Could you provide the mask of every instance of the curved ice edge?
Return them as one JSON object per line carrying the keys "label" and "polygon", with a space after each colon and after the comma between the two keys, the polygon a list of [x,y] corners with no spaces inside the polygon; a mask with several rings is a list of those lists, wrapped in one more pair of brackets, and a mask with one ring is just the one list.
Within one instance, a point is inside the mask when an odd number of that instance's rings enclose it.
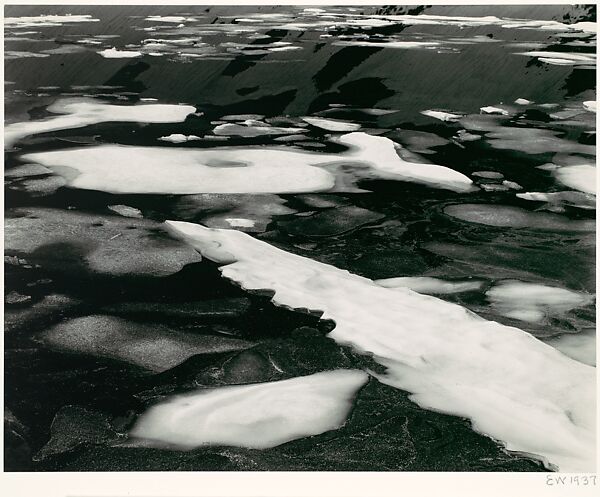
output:
{"label": "curved ice edge", "polygon": [[[363,353],[367,353],[387,369],[386,375],[373,375],[383,382],[409,393],[411,400],[423,408],[470,419],[474,430],[502,443],[508,452],[527,454],[543,463],[548,469],[570,472],[594,471],[595,465],[595,389],[595,368],[578,363],[524,331],[472,316],[465,308],[407,290],[403,293],[379,288],[370,280],[337,268],[284,251],[236,230],[214,229],[191,223],[166,221],[168,231],[191,245],[209,259],[224,265],[219,269],[224,276],[250,291],[268,287],[275,292],[271,302],[291,308],[324,309],[322,318],[333,320],[337,325],[328,336]],[[360,320],[361,309],[368,326],[374,321],[380,325],[377,333],[365,334],[359,323],[352,329],[356,319]],[[461,341],[469,340],[466,356],[458,346],[459,357],[450,356],[446,350]],[[351,312],[351,321],[336,307],[341,296],[348,301],[359,299],[355,305],[344,302],[342,309]],[[369,311],[362,291],[373,292]],[[384,297],[387,302],[377,311],[377,300]],[[426,358],[416,352],[423,352],[434,363],[429,367]],[[335,285],[347,284],[346,293]],[[452,330],[453,321],[458,321],[459,327]],[[389,300],[390,293],[395,295],[395,301]]]}

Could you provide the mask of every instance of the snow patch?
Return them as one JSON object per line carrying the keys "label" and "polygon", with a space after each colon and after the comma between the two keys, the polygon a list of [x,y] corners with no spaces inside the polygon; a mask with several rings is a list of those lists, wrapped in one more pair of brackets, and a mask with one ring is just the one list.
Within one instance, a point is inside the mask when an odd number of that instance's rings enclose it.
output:
{"label": "snow patch", "polygon": [[357,392],[367,381],[369,375],[359,370],[334,370],[280,381],[200,390],[196,392],[175,396],[151,408],[140,417],[131,431],[130,436],[163,445],[174,446],[185,451],[204,445],[240,446],[256,449],[264,449],[277,446],[290,441],[337,429],[343,425],[352,406],[353,399]]}

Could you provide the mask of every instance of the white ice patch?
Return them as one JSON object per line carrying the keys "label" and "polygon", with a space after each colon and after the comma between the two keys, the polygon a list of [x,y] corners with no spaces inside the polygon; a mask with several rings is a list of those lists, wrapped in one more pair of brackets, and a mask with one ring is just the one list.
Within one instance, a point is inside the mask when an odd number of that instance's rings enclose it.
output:
{"label": "white ice patch", "polygon": [[338,429],[344,424],[352,406],[352,402],[357,392],[367,381],[369,375],[359,370],[333,370],[280,381],[207,389],[172,397],[150,409],[140,417],[131,431],[130,436],[159,444],[186,450],[205,445],[241,446],[256,449],[266,449],[300,438],[317,435],[327,431]]}
{"label": "white ice patch", "polygon": [[96,52],[100,55],[105,58],[132,58],[141,57],[142,53],[138,51],[119,50],[114,47]]}
{"label": "white ice patch", "polygon": [[135,218],[143,218],[143,214],[139,209],[125,205],[108,205],[108,209],[124,217]]}
{"label": "white ice patch", "polygon": [[504,442],[508,450],[534,454],[561,471],[595,471],[595,370],[569,358],[521,330],[482,319],[460,306],[408,290],[383,288],[372,281],[326,264],[283,251],[238,231],[210,229],[196,224],[168,221],[167,224],[174,234],[188,242],[206,258],[226,265],[220,268],[223,276],[236,282],[247,290],[273,290],[273,303],[296,309],[302,308],[323,312],[322,318],[334,320],[337,326],[329,335],[332,339],[368,354],[388,369],[379,380],[411,393],[411,399],[422,407],[470,418],[474,429]]}
{"label": "white ice patch", "polygon": [[595,101],[584,101],[583,103],[583,107],[587,110],[593,112],[597,112],[597,102]]}
{"label": "white ice patch", "polygon": [[202,139],[197,136],[193,135],[175,134],[171,134],[169,135],[158,138],[158,140],[163,141],[174,143],[183,143],[189,141],[194,141]]}
{"label": "white ice patch", "polygon": [[426,111],[421,111],[421,114],[430,117],[443,121],[449,122],[453,122],[457,121],[463,117],[462,115],[454,114],[446,112],[440,111],[428,110],[424,110]]}
{"label": "white ice patch", "polygon": [[48,111],[60,115],[42,120],[10,124],[5,127],[4,141],[7,149],[19,139],[30,135],[66,129],[71,129],[106,122],[170,123],[183,122],[188,115],[195,112],[195,107],[186,105],[149,104],[137,105],[115,105],[96,100],[82,98],[84,99],[66,99],[58,101],[48,107]]}
{"label": "white ice patch", "polygon": [[563,191],[550,193],[540,192],[529,192],[516,194],[517,197],[526,200],[542,202],[547,203],[547,209],[556,212],[560,212],[564,211],[563,205],[569,205],[584,209],[592,210],[596,208],[596,199],[595,195],[576,191]]}
{"label": "white ice patch", "polygon": [[251,220],[252,219],[236,218],[225,218],[225,220],[231,227],[236,228],[250,228],[255,226],[255,221]]}
{"label": "white ice patch", "polygon": [[307,131],[303,128],[283,127],[279,127],[269,126],[264,123],[260,123],[263,125],[250,125],[253,123],[248,123],[248,125],[227,123],[225,124],[220,124],[214,128],[213,133],[218,136],[237,136],[252,137],[270,135],[279,135],[305,133]]}
{"label": "white ice patch", "polygon": [[92,15],[43,15],[32,17],[6,17],[3,21],[6,27],[16,28],[33,27],[59,26],[71,23],[94,22],[99,22],[99,19],[92,18]]}
{"label": "white ice patch", "polygon": [[347,122],[339,120],[322,118],[316,117],[302,117],[302,120],[311,125],[316,127],[330,131],[339,132],[348,132],[357,131],[361,126],[360,124]]}
{"label": "white ice patch", "polygon": [[575,165],[562,167],[554,171],[554,175],[558,181],[567,186],[585,193],[596,194],[597,180],[596,167],[590,165],[585,164],[581,165]]}
{"label": "white ice patch", "polygon": [[531,51],[519,53],[516,55],[521,55],[533,57],[536,57],[543,62],[556,65],[594,65],[596,62],[596,54],[592,53],[557,52],[552,51]]}
{"label": "white ice patch", "polygon": [[360,41],[340,41],[332,43],[333,45],[342,46],[358,46],[371,47],[386,48],[407,49],[430,48],[435,48],[441,45],[440,42],[436,42],[430,41],[426,42],[406,41],[388,41],[382,42]]}
{"label": "white ice patch", "polygon": [[376,280],[375,283],[380,286],[391,289],[400,288],[408,288],[418,293],[425,294],[452,294],[480,290],[483,284],[483,281],[447,281],[442,279],[430,277],[399,277]]}
{"label": "white ice patch", "polygon": [[589,304],[592,300],[592,296],[562,288],[511,280],[507,280],[499,283],[486,292],[486,296],[493,306],[501,315],[526,322],[539,322],[549,315],[560,315],[574,308]]}
{"label": "white ice patch", "polygon": [[151,22],[156,22],[175,23],[177,24],[195,20],[194,18],[188,18],[181,16],[165,16],[156,15],[152,16],[148,16],[145,20]]}
{"label": "white ice patch", "polygon": [[503,109],[497,107],[491,106],[487,106],[485,107],[481,107],[480,110],[483,114],[488,114],[509,115],[509,112]]}
{"label": "white ice patch", "polygon": [[336,185],[336,176],[327,169],[336,171],[336,166],[354,163],[358,166],[355,177],[375,177],[421,183],[431,186],[463,192],[475,189],[469,177],[443,166],[408,162],[397,155],[395,143],[387,138],[356,132],[337,137],[339,142],[349,147],[349,151],[333,154],[301,151],[290,147],[231,147],[177,150],[163,147],[143,147],[108,145],[26,154],[23,159],[44,165],[67,178],[70,187],[120,193],[154,193],[177,194],[208,193],[298,193],[332,190]]}
{"label": "white ice patch", "polygon": [[523,98],[518,98],[513,102],[519,105],[528,105],[532,103],[531,101]]}
{"label": "white ice patch", "polygon": [[544,340],[548,344],[554,347],[566,355],[578,361],[591,366],[596,366],[596,335],[595,330],[573,334],[564,334],[560,336]]}

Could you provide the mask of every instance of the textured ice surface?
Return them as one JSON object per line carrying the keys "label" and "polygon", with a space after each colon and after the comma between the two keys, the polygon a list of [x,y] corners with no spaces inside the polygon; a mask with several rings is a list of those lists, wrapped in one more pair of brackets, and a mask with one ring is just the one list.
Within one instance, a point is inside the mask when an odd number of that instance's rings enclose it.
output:
{"label": "textured ice surface", "polygon": [[4,137],[6,149],[16,141],[25,136],[59,130],[77,128],[103,122],[171,123],[184,121],[188,115],[195,112],[195,107],[186,105],[149,104],[135,105],[115,105],[97,100],[81,98],[60,100],[49,106],[48,111],[60,115],[37,121],[32,121],[10,124],[5,127]]}
{"label": "textured ice surface", "polygon": [[270,448],[295,439],[306,437],[337,429],[343,425],[352,406],[352,401],[357,392],[368,380],[367,373],[355,370],[333,370],[280,381],[209,389],[173,397],[151,408],[143,414],[130,432],[130,436],[147,440],[154,443],[187,450],[204,445],[216,445],[239,446],[260,449]]}
{"label": "textured ice surface", "polygon": [[443,211],[448,215],[469,222],[499,227],[528,228],[537,230],[586,232],[595,230],[595,222],[591,220],[571,220],[566,217],[554,214],[528,211],[517,207],[485,204],[457,204],[446,207]]}
{"label": "textured ice surface", "polygon": [[92,315],[63,322],[42,333],[40,339],[51,347],[69,351],[117,359],[132,363],[154,372],[160,372],[170,369],[196,354],[218,353],[249,348],[254,343],[239,339],[194,333],[184,333],[160,324],[143,324],[107,315]]}
{"label": "textured ice surface", "polygon": [[534,283],[529,283],[513,280],[507,280],[497,284],[486,292],[486,296],[496,310],[504,316],[523,321],[534,322],[542,321],[546,316],[560,315],[574,308],[588,304],[593,301],[592,296],[571,290]]}
{"label": "textured ice surface", "polygon": [[470,418],[475,429],[505,443],[507,449],[534,454],[564,471],[593,471],[595,467],[595,369],[573,360],[521,330],[482,319],[459,306],[408,290],[383,288],[372,281],[340,269],[283,251],[238,231],[209,229],[196,224],[168,221],[168,226],[175,235],[187,241],[207,258],[225,265],[221,270],[223,276],[236,282],[247,290],[269,289],[275,292],[273,302],[283,306],[323,311],[322,318],[334,320],[337,325],[328,337],[371,355],[389,370],[379,380],[412,393],[411,399],[420,406]]}
{"label": "textured ice surface", "polygon": [[4,223],[5,254],[25,254],[38,264],[64,272],[89,270],[116,275],[130,275],[135,274],[163,276],[178,272],[186,264],[199,261],[200,257],[186,245],[175,242],[165,234],[160,224],[146,219],[136,219],[112,215],[102,215],[71,210],[44,208],[39,207],[7,211],[9,216]]}
{"label": "textured ice surface", "polygon": [[398,277],[396,278],[391,278],[376,280],[375,283],[383,287],[392,289],[399,288],[408,288],[418,293],[425,294],[452,294],[480,290],[484,282],[475,280],[469,281],[449,281],[437,278],[429,277]]}
{"label": "textured ice surface", "polygon": [[114,193],[163,193],[182,194],[205,193],[294,193],[332,190],[336,184],[336,176],[326,168],[356,163],[359,167],[356,174],[360,177],[374,177],[415,182],[456,191],[469,191],[474,189],[471,179],[462,174],[444,166],[409,162],[401,158],[395,150],[401,146],[386,138],[355,132],[340,136],[337,141],[349,147],[348,151],[336,154],[308,152],[288,147],[232,147],[177,150],[172,148],[108,145],[26,154],[22,158],[46,166],[67,179],[68,185],[75,188],[99,190]]}

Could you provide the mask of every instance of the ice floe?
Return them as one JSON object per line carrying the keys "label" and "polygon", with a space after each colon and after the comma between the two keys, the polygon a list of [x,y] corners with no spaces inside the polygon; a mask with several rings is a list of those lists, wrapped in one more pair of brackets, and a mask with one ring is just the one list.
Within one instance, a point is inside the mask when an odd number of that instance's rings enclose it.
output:
{"label": "ice floe", "polygon": [[491,106],[485,106],[487,107],[482,107],[481,106],[480,111],[485,114],[494,114],[505,115],[509,115],[509,112],[503,109],[497,107]]}
{"label": "ice floe", "polygon": [[[595,146],[591,145],[582,144],[575,141],[559,137],[557,132],[546,129],[531,128],[508,126],[503,127],[490,121],[487,131],[491,131],[486,136],[488,144],[494,148],[506,150],[512,150],[532,154],[539,154],[553,152],[586,154],[595,155]],[[464,120],[460,122],[466,127]]]}
{"label": "ice floe", "polygon": [[432,277],[398,277],[396,278],[391,278],[375,280],[376,284],[383,287],[392,289],[397,288],[408,288],[418,293],[425,294],[452,294],[480,290],[485,282],[474,280],[466,281],[450,281]]}
{"label": "ice floe", "polygon": [[543,62],[555,65],[596,65],[596,54],[594,53],[565,52],[545,51],[531,51],[527,52],[522,52],[517,54],[532,57],[536,57]]}
{"label": "ice floe", "polygon": [[456,191],[472,191],[476,188],[468,177],[450,168],[433,164],[409,162],[401,158],[395,150],[402,148],[391,140],[383,137],[378,137],[359,132],[355,132],[340,136],[338,142],[353,147],[345,154],[348,158],[369,163],[380,174],[389,179],[403,179],[410,182],[422,183]]}
{"label": "ice floe", "polygon": [[597,110],[597,101],[584,101],[583,103],[583,107],[587,110],[592,112],[596,112]]}
{"label": "ice floe", "polygon": [[81,98],[60,100],[49,106],[47,111],[60,115],[37,121],[30,121],[5,125],[4,138],[6,148],[12,146],[17,140],[30,135],[66,129],[73,129],[103,122],[173,123],[183,122],[188,115],[195,112],[195,107],[186,105],[151,104],[131,105],[116,105],[103,102],[99,100]]}
{"label": "ice floe", "polygon": [[200,261],[199,255],[185,245],[173,242],[166,234],[159,223],[150,220],[50,208],[30,208],[8,211],[4,228],[5,254],[24,254],[42,266],[63,272],[88,270],[115,275],[125,275],[138,274],[150,276],[164,276],[178,272],[187,264]]}
{"label": "ice floe", "polygon": [[431,110],[421,111],[421,114],[430,117],[443,121],[453,122],[457,121],[463,117],[462,115],[449,113],[447,112]]}
{"label": "ice floe", "polygon": [[344,121],[339,120],[315,117],[302,117],[302,120],[311,125],[316,127],[330,131],[339,132],[347,132],[356,131],[360,129],[361,125],[357,123],[352,123]]}
{"label": "ice floe", "polygon": [[187,21],[192,21],[196,19],[192,18],[189,18],[181,16],[167,16],[154,15],[148,16],[145,20],[149,22],[155,22],[174,23],[178,24],[183,23]]}
{"label": "ice floe", "polygon": [[333,45],[346,46],[361,46],[368,47],[391,48],[404,49],[435,48],[441,45],[441,42],[429,41],[425,42],[411,41],[397,41],[393,40],[380,42],[364,41],[356,40],[358,41],[338,41],[333,43]]}
{"label": "ice floe", "polygon": [[141,57],[142,53],[138,51],[123,50],[119,50],[114,47],[96,52],[100,55],[105,58],[132,58]]}
{"label": "ice floe", "polygon": [[518,207],[500,205],[480,204],[455,204],[445,208],[443,213],[464,221],[498,227],[525,228],[537,230],[585,232],[591,232],[595,230],[595,222],[591,220],[571,220],[566,217],[555,214],[529,211]]}
{"label": "ice floe", "polygon": [[334,154],[301,151],[290,147],[230,147],[177,150],[173,148],[108,145],[25,154],[22,159],[43,165],[66,178],[70,187],[106,191],[114,193],[160,193],[183,194],[206,193],[295,193],[332,190],[336,185],[335,168],[355,162],[357,177],[376,177],[414,182],[456,191],[470,191],[475,188],[468,177],[449,168],[437,165],[409,162],[401,158],[395,150],[401,146],[386,138],[355,132],[339,136],[336,141],[349,147],[348,151]]}
{"label": "ice floe", "polygon": [[187,450],[204,445],[219,445],[247,447],[257,449],[269,448],[297,439],[320,434],[327,431],[338,429],[344,424],[352,406],[352,402],[357,392],[367,381],[369,375],[359,370],[334,370],[280,381],[206,389],[169,398],[164,402],[152,407],[139,418],[128,435],[156,444]]}
{"label": "ice floe", "polygon": [[548,205],[544,209],[556,212],[564,212],[564,205],[573,206],[578,208],[591,210],[596,208],[596,199],[595,195],[577,191],[562,191],[560,192],[552,192],[548,193],[540,192],[529,192],[516,194],[517,197],[526,200],[544,202]]}
{"label": "ice floe", "polygon": [[42,333],[39,338],[51,347],[69,351],[117,359],[132,363],[154,372],[160,372],[170,369],[196,354],[216,353],[247,349],[254,344],[245,340],[194,333],[185,333],[160,324],[143,324],[107,315],[93,315],[73,319],[59,324]]}
{"label": "ice floe", "polygon": [[486,292],[486,296],[496,310],[504,316],[523,321],[532,322],[542,321],[546,316],[559,315],[577,307],[593,302],[592,296],[571,290],[534,283],[530,283],[513,280],[505,280],[495,285]]}
{"label": "ice floe", "polygon": [[558,168],[554,171],[554,175],[558,181],[567,186],[585,193],[594,194],[596,193],[597,183],[597,174],[596,167],[586,164],[580,165],[571,165]]}
{"label": "ice floe", "polygon": [[125,205],[108,205],[108,209],[124,217],[135,218],[143,218],[143,214],[139,209]]}
{"label": "ice floe", "polygon": [[303,128],[281,127],[270,126],[265,123],[260,123],[260,125],[256,125],[253,123],[248,123],[248,125],[227,123],[218,125],[213,130],[213,134],[220,136],[237,136],[252,137],[268,135],[279,135],[305,133],[307,131]]}
{"label": "ice floe", "polygon": [[386,289],[366,278],[281,250],[238,231],[209,229],[196,224],[168,221],[167,225],[175,235],[185,240],[208,259],[224,265],[220,269],[224,277],[233,280],[247,290],[274,290],[273,302],[279,305],[323,312],[322,319],[332,319],[337,325],[328,337],[370,355],[388,370],[378,378],[382,381],[411,393],[411,399],[422,407],[469,418],[474,429],[504,442],[508,450],[534,454],[561,471],[593,471],[595,467],[595,369],[573,360],[521,330],[482,319],[460,306],[404,289]]}
{"label": "ice floe", "polygon": [[522,98],[518,98],[513,102],[519,105],[528,105],[532,103],[532,101]]}
{"label": "ice floe", "polygon": [[33,27],[60,26],[64,24],[90,22],[99,22],[99,19],[94,18],[90,15],[74,15],[69,14],[65,15],[47,15],[16,17],[6,17],[2,20],[6,27],[16,28]]}
{"label": "ice floe", "polygon": [[201,138],[195,135],[173,134],[169,134],[171,135],[159,137],[158,140],[163,141],[174,143],[182,143],[186,142],[191,141],[201,140]]}
{"label": "ice floe", "polygon": [[592,366],[596,366],[596,335],[595,330],[583,331],[585,332],[564,334],[560,336],[544,340],[548,344],[554,347],[566,355],[585,364]]}

